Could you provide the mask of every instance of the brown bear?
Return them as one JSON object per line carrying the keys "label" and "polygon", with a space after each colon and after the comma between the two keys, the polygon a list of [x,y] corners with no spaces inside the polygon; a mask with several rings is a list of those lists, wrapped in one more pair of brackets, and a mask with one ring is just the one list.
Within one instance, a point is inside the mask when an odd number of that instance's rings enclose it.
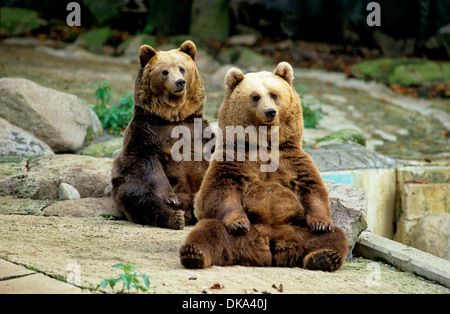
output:
{"label": "brown bear", "polygon": [[[196,47],[192,41],[186,41],[179,48],[168,51],[158,51],[147,45],[141,46],[139,52],[140,68],[135,82],[134,105],[134,115],[125,132],[122,152],[114,159],[112,172],[113,198],[128,219],[132,222],[176,229],[181,229],[187,224],[194,224],[196,220],[193,214],[193,202],[209,163],[206,159],[193,158],[194,150],[183,151],[183,156],[189,157],[176,161],[172,156],[172,147],[178,140],[179,133],[173,134],[176,127],[186,130],[193,135],[195,125],[200,126],[200,133],[209,126],[203,118],[203,110],[205,98],[203,82],[195,63]],[[194,136],[190,136],[190,144],[194,142]]]}
{"label": "brown bear", "polygon": [[[329,271],[337,270],[342,266],[347,255],[347,243],[345,233],[332,222],[327,190],[312,159],[302,149],[303,120],[301,102],[293,86],[293,69],[287,62],[281,62],[273,73],[265,72],[244,74],[239,69],[233,68],[228,71],[225,78],[227,90],[219,115],[219,129],[223,132],[222,141],[217,135],[216,150],[195,199],[195,215],[200,220],[189,234],[180,250],[181,263],[188,268],[203,268],[212,265],[292,266]],[[229,151],[228,141],[234,142],[235,135],[224,131],[227,127],[246,127],[255,126],[260,129],[269,128],[275,131],[267,132],[267,142],[261,141],[261,132],[256,140],[248,133],[245,137],[245,160],[232,160],[225,158],[239,155]],[[272,152],[278,149],[277,168],[270,171],[261,171],[261,166],[269,163],[260,156],[254,160],[249,160],[257,144],[257,149],[265,149]],[[231,149],[238,149],[237,144]]]}

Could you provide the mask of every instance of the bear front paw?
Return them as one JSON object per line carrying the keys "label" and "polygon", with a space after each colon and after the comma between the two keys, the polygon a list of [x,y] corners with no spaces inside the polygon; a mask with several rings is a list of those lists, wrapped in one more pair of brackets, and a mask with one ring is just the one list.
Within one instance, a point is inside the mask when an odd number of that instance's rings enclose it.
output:
{"label": "bear front paw", "polygon": [[237,221],[228,223],[224,222],[224,223],[229,233],[233,235],[244,235],[248,232],[250,227],[250,222],[247,220],[249,219],[242,219]]}
{"label": "bear front paw", "polygon": [[307,215],[306,218],[306,222],[311,231],[316,232],[332,232],[334,229],[334,225],[332,220],[330,217],[323,215]]}
{"label": "bear front paw", "polygon": [[184,227],[185,226],[185,222],[184,211],[179,210],[174,212],[173,213],[168,222],[168,227],[174,229],[178,230],[182,230]]}

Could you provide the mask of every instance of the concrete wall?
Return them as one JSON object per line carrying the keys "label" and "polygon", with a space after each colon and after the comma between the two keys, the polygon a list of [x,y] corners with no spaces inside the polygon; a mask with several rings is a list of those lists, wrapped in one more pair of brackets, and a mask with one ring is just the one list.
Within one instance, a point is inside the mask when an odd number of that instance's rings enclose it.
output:
{"label": "concrete wall", "polygon": [[[419,222],[428,216],[440,214],[439,219],[439,225],[447,226],[450,212],[450,166],[430,166],[418,165],[416,166],[401,166],[388,168],[330,171],[322,171],[321,175],[325,179],[340,183],[345,183],[363,188],[367,191],[368,202],[367,221],[369,230],[378,235],[412,246],[416,243],[426,243],[430,244],[419,248],[437,256],[446,258],[449,254],[450,246],[449,232],[418,232],[417,227]],[[433,247],[440,247],[439,252],[433,251]]]}

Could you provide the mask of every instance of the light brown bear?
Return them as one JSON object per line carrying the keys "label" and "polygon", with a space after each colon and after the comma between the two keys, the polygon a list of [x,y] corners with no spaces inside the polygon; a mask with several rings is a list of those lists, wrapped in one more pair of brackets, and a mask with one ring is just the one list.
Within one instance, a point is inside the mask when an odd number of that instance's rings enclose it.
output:
{"label": "light brown bear", "polygon": [[[347,255],[347,243],[345,233],[332,222],[327,190],[312,159],[302,149],[303,120],[301,102],[293,86],[293,69],[287,62],[281,62],[273,73],[265,72],[245,74],[235,68],[228,70],[225,79],[227,90],[219,117],[219,127],[224,135],[222,143],[218,137],[214,155],[195,200],[195,215],[200,220],[187,237],[180,251],[181,263],[188,268],[203,268],[212,265],[292,266],[329,271],[337,270],[342,266]],[[265,149],[272,151],[278,148],[278,168],[274,171],[261,172],[261,166],[269,162],[259,157],[255,162],[248,159],[255,145],[251,136],[246,136],[245,161],[229,161],[224,156],[237,156],[235,152],[228,151],[226,126],[261,127],[279,126],[278,133],[267,132],[269,136]],[[278,137],[278,147],[270,147],[276,141],[274,135]],[[258,139],[259,150],[263,143]]]}
{"label": "light brown bear", "polygon": [[[158,51],[147,45],[143,45],[139,51],[140,68],[135,83],[134,106],[134,115],[125,132],[122,151],[114,160],[112,172],[112,194],[116,203],[130,221],[137,223],[177,229],[181,229],[187,224],[194,224],[196,220],[193,214],[193,202],[209,163],[203,158],[199,160],[194,158],[194,126],[199,123],[201,134],[208,124],[203,118],[203,110],[205,98],[203,79],[199,74],[195,63],[196,47],[192,41],[186,41],[179,48],[168,51]],[[172,133],[176,127],[187,130],[191,137],[191,151],[182,151],[188,158],[181,160],[174,160],[172,153],[172,146],[180,140],[178,132]],[[206,140],[199,139],[202,145]]]}

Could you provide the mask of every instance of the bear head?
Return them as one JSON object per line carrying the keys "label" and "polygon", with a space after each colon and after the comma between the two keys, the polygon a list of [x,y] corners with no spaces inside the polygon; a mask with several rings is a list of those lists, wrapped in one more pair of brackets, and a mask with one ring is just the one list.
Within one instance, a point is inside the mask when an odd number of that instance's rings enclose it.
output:
{"label": "bear head", "polygon": [[232,68],[225,75],[226,95],[219,116],[219,126],[224,131],[226,126],[243,126],[244,128],[250,125],[257,126],[279,126],[280,144],[286,140],[299,141],[301,146],[301,139],[303,128],[303,120],[301,103],[297,93],[293,86],[293,70],[290,64],[286,62],[280,62],[273,73],[265,72],[249,73],[245,75],[240,69]]}
{"label": "bear head", "polygon": [[202,77],[199,75],[197,67],[195,63],[196,47],[192,41],[186,41],[179,48],[168,51],[157,51],[152,47],[147,45],[140,46],[139,55],[140,69],[135,84],[135,105],[141,107],[147,111],[159,116],[164,119],[172,122],[181,121],[192,114],[202,116],[205,97]]}

